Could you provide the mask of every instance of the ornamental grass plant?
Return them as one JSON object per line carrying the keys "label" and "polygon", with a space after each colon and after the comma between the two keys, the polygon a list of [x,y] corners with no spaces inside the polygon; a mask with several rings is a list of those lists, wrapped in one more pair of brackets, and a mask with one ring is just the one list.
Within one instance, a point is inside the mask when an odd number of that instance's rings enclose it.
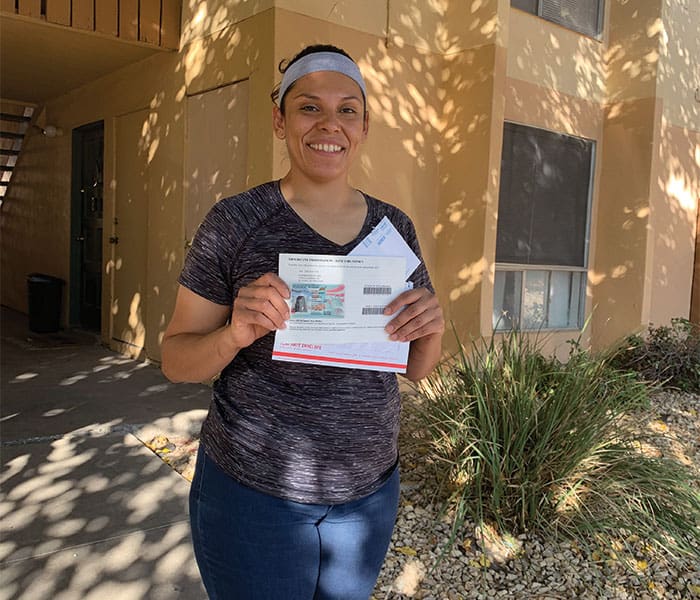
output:
{"label": "ornamental grass plant", "polygon": [[649,388],[632,373],[612,368],[605,357],[596,357],[573,342],[568,362],[544,356],[537,340],[516,330],[475,346],[468,355],[463,347],[453,359],[444,363],[420,386],[421,416],[443,498],[453,517],[453,537],[459,536],[467,519],[496,529],[499,533],[516,535],[527,532],[566,536],[587,544],[593,540],[607,545],[632,534],[645,539],[655,548],[672,554],[700,554],[700,497],[698,485],[687,467],[669,458],[654,457],[644,453],[645,435],[634,428],[634,415],[649,405]]}

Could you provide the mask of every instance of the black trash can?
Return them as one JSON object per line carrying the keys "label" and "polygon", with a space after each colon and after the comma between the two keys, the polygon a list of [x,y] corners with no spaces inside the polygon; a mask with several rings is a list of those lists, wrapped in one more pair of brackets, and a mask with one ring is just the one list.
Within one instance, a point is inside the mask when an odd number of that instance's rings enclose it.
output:
{"label": "black trash can", "polygon": [[29,329],[33,332],[40,333],[57,332],[60,328],[61,307],[63,280],[46,274],[33,273],[28,275],[27,284],[28,290]]}

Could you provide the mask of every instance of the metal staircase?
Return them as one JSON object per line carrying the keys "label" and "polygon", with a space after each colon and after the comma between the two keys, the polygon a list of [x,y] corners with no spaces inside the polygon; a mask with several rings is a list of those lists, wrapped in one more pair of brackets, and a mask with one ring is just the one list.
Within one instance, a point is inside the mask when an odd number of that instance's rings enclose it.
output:
{"label": "metal staircase", "polygon": [[35,107],[21,104],[3,102],[0,114],[0,207],[3,202],[11,181],[13,172],[22,148],[24,140],[29,128]]}

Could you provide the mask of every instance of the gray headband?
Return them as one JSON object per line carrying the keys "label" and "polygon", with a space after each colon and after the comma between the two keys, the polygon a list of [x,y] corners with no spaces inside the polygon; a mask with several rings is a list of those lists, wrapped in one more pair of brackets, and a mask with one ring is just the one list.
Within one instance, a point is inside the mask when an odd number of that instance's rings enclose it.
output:
{"label": "gray headband", "polygon": [[310,73],[321,71],[333,71],[343,74],[355,81],[361,89],[364,98],[366,101],[366,89],[364,81],[360,71],[356,63],[345,56],[336,52],[315,52],[307,55],[295,62],[286,69],[283,75],[279,91],[279,97],[280,107],[285,94],[293,83],[302,77]]}

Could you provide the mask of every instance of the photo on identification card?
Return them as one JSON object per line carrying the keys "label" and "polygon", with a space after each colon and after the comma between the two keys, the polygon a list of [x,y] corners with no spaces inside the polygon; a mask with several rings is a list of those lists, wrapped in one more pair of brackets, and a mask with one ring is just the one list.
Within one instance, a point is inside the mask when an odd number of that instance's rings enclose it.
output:
{"label": "photo on identification card", "polygon": [[345,315],[345,284],[291,283],[291,319],[319,318],[343,319]]}

